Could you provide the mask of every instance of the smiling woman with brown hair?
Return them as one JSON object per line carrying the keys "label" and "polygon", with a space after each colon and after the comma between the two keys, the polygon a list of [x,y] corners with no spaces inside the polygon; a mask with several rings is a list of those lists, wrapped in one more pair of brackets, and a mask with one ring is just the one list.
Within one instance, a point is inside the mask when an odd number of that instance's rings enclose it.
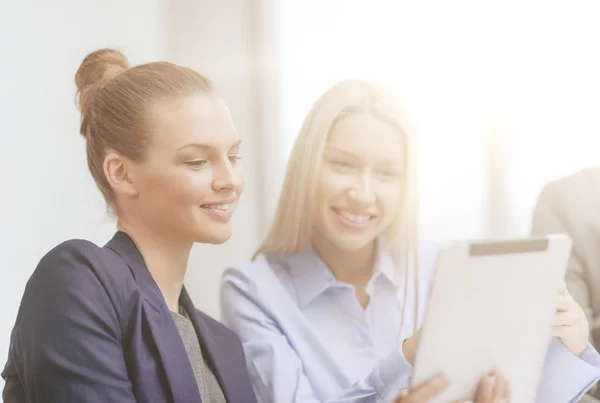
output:
{"label": "smiling woman with brown hair", "polygon": [[76,74],[82,120],[80,133],[86,138],[88,166],[110,209],[116,214],[118,230],[111,241],[101,247],[84,240],[69,240],[55,247],[43,257],[27,284],[12,333],[8,361],[2,374],[6,381],[3,396],[5,402],[176,402],[213,402],[246,403],[255,401],[239,339],[228,329],[195,308],[183,285],[190,250],[194,242],[220,244],[231,236],[231,218],[243,188],[240,159],[240,141],[227,107],[209,80],[193,70],[166,62],[150,63],[130,68],[124,56],[116,50],[102,49],[87,55]]}

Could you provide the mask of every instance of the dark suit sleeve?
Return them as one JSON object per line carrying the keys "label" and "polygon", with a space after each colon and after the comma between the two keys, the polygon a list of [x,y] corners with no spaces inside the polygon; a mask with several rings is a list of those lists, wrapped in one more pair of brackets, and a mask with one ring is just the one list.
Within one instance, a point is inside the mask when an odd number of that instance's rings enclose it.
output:
{"label": "dark suit sleeve", "polygon": [[[43,258],[27,285],[12,334],[8,361],[3,374],[7,381],[3,394],[4,402],[23,402],[19,397],[24,394],[28,403],[55,402],[67,403],[72,402],[135,402],[121,346],[121,329],[116,309],[100,278],[106,252],[87,242],[75,241],[58,246]],[[21,384],[22,388],[16,387],[17,382]]]}

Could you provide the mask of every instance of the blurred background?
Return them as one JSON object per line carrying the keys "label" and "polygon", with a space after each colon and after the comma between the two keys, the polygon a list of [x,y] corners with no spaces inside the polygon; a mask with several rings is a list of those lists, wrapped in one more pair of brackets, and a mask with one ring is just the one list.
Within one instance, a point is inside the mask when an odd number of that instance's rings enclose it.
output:
{"label": "blurred background", "polygon": [[412,114],[418,134],[421,163],[421,237],[436,240],[527,235],[537,196],[546,182],[600,163],[600,3],[596,1],[480,1],[224,0],[59,0],[48,2],[28,0],[0,0],[0,253],[0,363],[5,361],[10,333],[26,281],[42,256],[51,248],[68,238],[86,238],[103,245],[113,234],[116,228],[86,167],[84,139],[79,135],[79,114],[75,102],[74,75],[85,54],[102,47],[114,47],[124,52],[133,64],[166,60],[193,67],[212,79],[228,103],[243,141],[247,186],[234,221],[234,237],[222,246],[196,245],[185,282],[198,307],[218,318],[219,279],[226,266],[249,259],[263,236],[275,206],[289,151],[304,117],[318,95],[337,82],[349,78],[375,79],[396,90]]}

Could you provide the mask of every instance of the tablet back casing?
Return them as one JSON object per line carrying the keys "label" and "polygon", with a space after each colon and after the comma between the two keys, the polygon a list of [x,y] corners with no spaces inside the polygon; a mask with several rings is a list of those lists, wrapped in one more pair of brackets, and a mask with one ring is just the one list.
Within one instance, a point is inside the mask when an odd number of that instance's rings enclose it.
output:
{"label": "tablet back casing", "polygon": [[495,368],[501,371],[511,383],[512,395],[511,403],[534,403],[541,372],[549,344],[557,297],[561,289],[571,249],[571,239],[564,235],[553,235],[543,238],[480,242],[461,242],[442,248],[439,256],[418,347],[412,385],[417,385],[443,370],[450,378],[450,386],[430,403],[450,402],[457,399],[472,398],[481,377]]}

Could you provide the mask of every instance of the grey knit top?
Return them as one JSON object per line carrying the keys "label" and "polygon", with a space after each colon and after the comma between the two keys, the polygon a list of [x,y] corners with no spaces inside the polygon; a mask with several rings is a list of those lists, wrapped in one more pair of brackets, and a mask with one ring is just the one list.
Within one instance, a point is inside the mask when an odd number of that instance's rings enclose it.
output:
{"label": "grey knit top", "polygon": [[198,337],[192,323],[189,319],[187,314],[183,308],[180,308],[181,313],[171,312],[174,321],[184,345],[200,391],[203,403],[227,403],[222,390],[215,376],[204,359]]}

